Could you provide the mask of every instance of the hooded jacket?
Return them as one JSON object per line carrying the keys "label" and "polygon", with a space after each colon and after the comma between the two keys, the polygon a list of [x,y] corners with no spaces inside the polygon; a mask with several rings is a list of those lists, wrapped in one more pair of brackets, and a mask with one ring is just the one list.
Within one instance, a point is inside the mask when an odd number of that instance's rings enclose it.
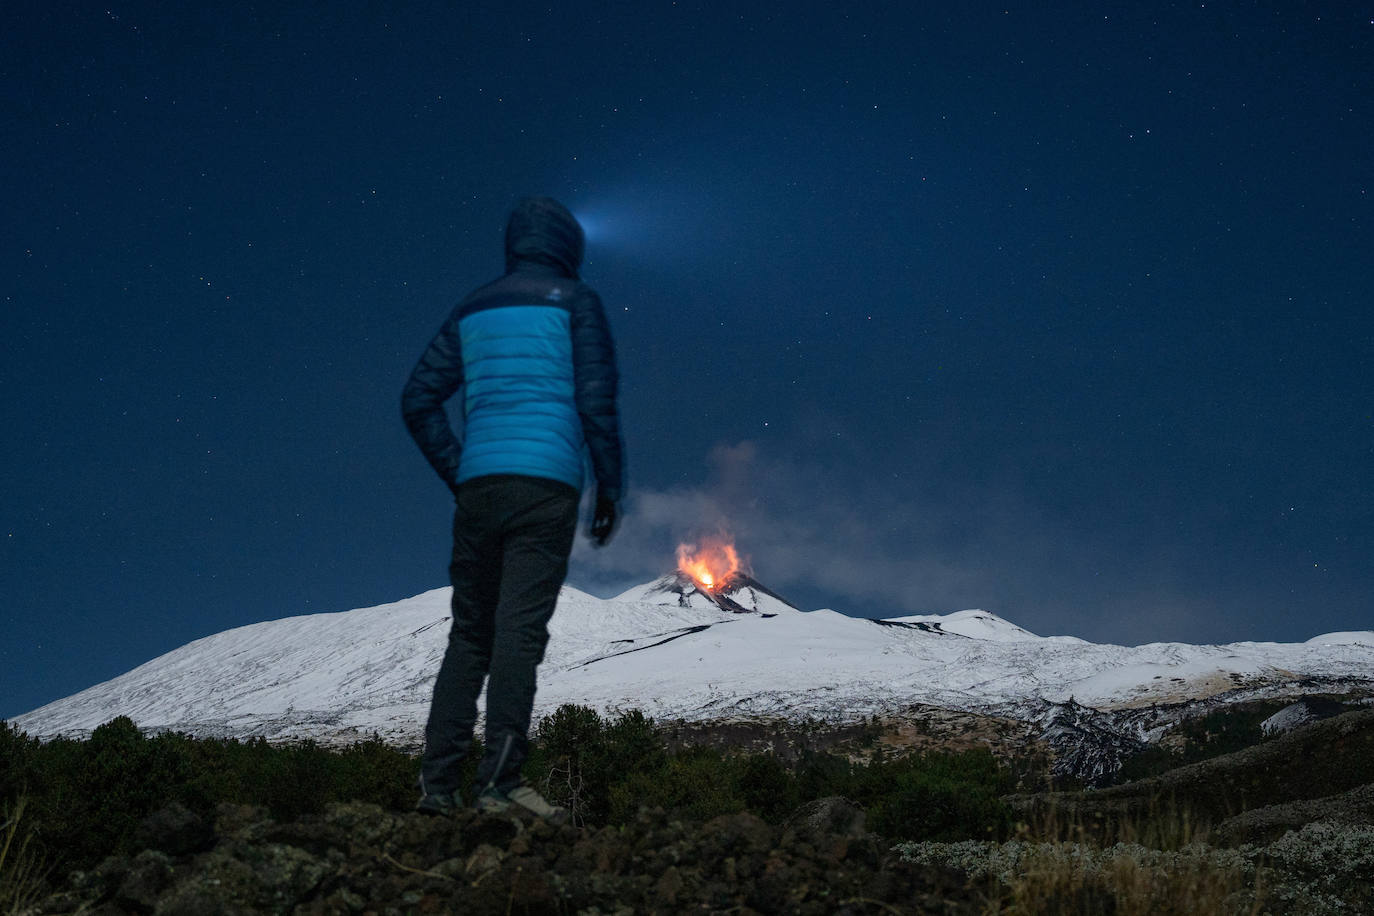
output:
{"label": "hooded jacket", "polygon": [[[622,449],[616,403],[618,376],[612,339],[601,300],[577,275],[584,251],[583,230],[569,211],[549,197],[523,199],[511,214],[505,233],[506,275],[472,292],[458,304],[416,365],[402,393],[402,415],[411,434],[429,462],[451,488],[478,476],[515,474],[561,481],[581,490],[584,474],[584,455],[589,455],[599,497],[619,501],[623,487]],[[450,423],[442,404],[461,390],[461,422]]]}

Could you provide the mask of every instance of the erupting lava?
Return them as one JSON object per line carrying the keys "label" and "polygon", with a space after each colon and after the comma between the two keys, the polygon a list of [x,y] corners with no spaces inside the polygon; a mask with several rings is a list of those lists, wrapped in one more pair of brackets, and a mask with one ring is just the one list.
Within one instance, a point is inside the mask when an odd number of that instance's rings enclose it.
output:
{"label": "erupting lava", "polygon": [[695,545],[679,544],[677,550],[678,570],[693,579],[708,592],[723,587],[734,574],[740,571],[742,565],[733,543],[725,538],[705,538]]}

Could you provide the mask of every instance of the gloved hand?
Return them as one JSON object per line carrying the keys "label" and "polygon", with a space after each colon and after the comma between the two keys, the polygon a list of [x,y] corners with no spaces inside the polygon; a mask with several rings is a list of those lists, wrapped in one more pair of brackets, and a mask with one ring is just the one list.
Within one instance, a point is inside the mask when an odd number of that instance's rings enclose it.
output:
{"label": "gloved hand", "polygon": [[595,502],[594,514],[589,529],[589,534],[595,547],[602,547],[606,545],[614,534],[618,520],[618,505],[616,501],[598,495]]}

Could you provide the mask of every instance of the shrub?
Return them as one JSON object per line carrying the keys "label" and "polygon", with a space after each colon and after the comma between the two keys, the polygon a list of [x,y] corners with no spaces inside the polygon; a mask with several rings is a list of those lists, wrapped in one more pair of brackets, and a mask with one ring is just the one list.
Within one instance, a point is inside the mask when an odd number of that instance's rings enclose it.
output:
{"label": "shrub", "polygon": [[607,805],[607,789],[611,776],[606,772],[604,722],[596,710],[565,703],[537,725],[534,745],[526,762],[526,773],[543,773],[540,785],[549,800],[568,809],[574,823],[579,825],[604,817]]}
{"label": "shrub", "polygon": [[266,805],[279,820],[322,811],[330,801],[358,800],[400,810],[413,804],[418,760],[373,739],[334,752],[312,742],[275,746],[260,738],[247,741],[194,738],[177,732],[146,736],[126,717],[121,717],[99,726],[85,742],[59,738],[40,745],[6,727],[0,729],[0,772],[6,775],[6,795],[11,804],[21,785],[28,796],[28,820],[35,848],[45,850],[59,869],[89,868],[109,854],[130,854],[140,821],[174,800],[203,817],[213,817],[215,807],[222,802]]}
{"label": "shrub", "polygon": [[1010,832],[1013,814],[1000,797],[1012,790],[1012,776],[988,751],[971,751],[958,754],[924,754],[871,766],[863,774],[859,795],[868,808],[870,828],[893,839],[952,841],[973,838],[1002,838]]}
{"label": "shrub", "polygon": [[[983,838],[1004,832],[1009,816],[995,796],[1007,789],[1009,777],[989,754],[931,755],[857,765],[844,758],[808,751],[791,767],[773,755],[733,753],[699,744],[668,752],[664,731],[636,709],[608,719],[590,708],[566,705],[538,724],[525,769],[552,801],[570,806],[579,824],[622,824],[633,820],[642,806],[659,807],[680,819],[697,820],[747,810],[778,824],[805,802],[837,794],[850,798],[868,810],[870,827],[892,838]],[[127,718],[118,718],[100,727],[85,741],[59,739],[39,744],[7,726],[0,727],[0,772],[5,778],[6,799],[12,804],[23,786],[34,845],[48,851],[58,869],[89,868],[110,853],[130,854],[140,821],[175,800],[208,820],[220,803],[265,805],[279,821],[317,813],[334,801],[364,801],[397,811],[413,805],[419,760],[374,738],[335,751],[312,743],[270,744],[265,740],[199,739],[177,732],[146,736]],[[466,765],[466,782],[474,775],[480,744]]]}
{"label": "shrub", "polygon": [[873,761],[859,766],[844,758],[806,749],[792,769],[771,754],[732,754],[702,743],[668,753],[662,733],[639,711],[626,712],[610,723],[592,709],[566,704],[539,724],[526,771],[539,776],[547,798],[572,809],[575,823],[627,823],[642,806],[660,807],[683,819],[702,819],[746,809],[775,824],[782,821],[804,802],[828,796],[846,796],[867,808],[870,828],[894,839],[997,837],[1008,834],[1012,813],[998,798],[1012,789],[1014,777],[990,753],[936,754]]}
{"label": "shrub", "polygon": [[770,822],[777,822],[787,817],[801,803],[796,781],[777,758],[770,755],[750,755],[739,760],[736,777],[739,795],[745,808]]}
{"label": "shrub", "polygon": [[[377,735],[369,740],[348,746],[338,753],[341,758],[333,793],[336,798],[368,801],[390,809],[405,809],[414,803],[419,771],[419,759],[398,752],[384,743]],[[469,774],[469,781],[475,774]]]}
{"label": "shrub", "polygon": [[668,759],[662,738],[653,721],[637,710],[622,713],[614,721],[608,721],[589,708],[565,704],[539,723],[526,770],[528,774],[542,774],[540,785],[551,802],[568,807],[576,824],[622,821],[636,810],[624,811],[633,795],[622,790],[613,802],[612,788],[638,775],[651,776],[664,770]]}
{"label": "shrub", "polygon": [[604,723],[601,716],[593,709],[572,704],[563,704],[550,715],[541,720],[536,730],[536,739],[546,753],[556,758],[561,756],[577,759],[598,749],[602,743]]}
{"label": "shrub", "polygon": [[128,717],[119,717],[95,729],[88,741],[57,748],[59,757],[70,756],[70,770],[54,772],[49,764],[43,769],[53,776],[42,814],[41,833],[45,843],[73,859],[90,862],[111,851],[126,853],[132,851],[132,839],[139,821],[168,800],[167,788],[181,785],[189,778],[190,762],[184,754],[184,745],[169,740],[149,741]]}
{"label": "shrub", "polygon": [[611,822],[624,823],[633,818],[641,806],[660,807],[684,819],[703,820],[722,814],[744,810],[745,804],[735,785],[736,781],[729,762],[716,750],[705,747],[690,747],[673,754],[662,768],[656,771],[633,771],[611,787]]}
{"label": "shrub", "polygon": [[33,776],[33,758],[40,744],[6,721],[0,721],[0,801],[12,803],[22,794]]}
{"label": "shrub", "polygon": [[841,796],[858,800],[858,782],[855,775],[857,767],[846,758],[814,752],[808,749],[802,753],[794,773],[799,796],[805,801],[832,796]]}
{"label": "shrub", "polygon": [[652,718],[645,717],[642,712],[636,709],[621,714],[604,729],[606,761],[609,772],[622,774],[636,770],[656,770],[666,765],[667,757],[664,741]]}

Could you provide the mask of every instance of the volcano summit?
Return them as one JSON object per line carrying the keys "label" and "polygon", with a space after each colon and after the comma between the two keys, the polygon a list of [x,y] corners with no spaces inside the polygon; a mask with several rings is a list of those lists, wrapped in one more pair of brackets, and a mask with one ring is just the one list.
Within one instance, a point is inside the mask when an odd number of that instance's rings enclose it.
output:
{"label": "volcano summit", "polygon": [[661,604],[675,596],[678,606],[703,608],[713,605],[723,611],[739,614],[754,613],[772,616],[778,612],[779,606],[790,611],[800,611],[795,606],[741,570],[727,576],[717,587],[711,587],[683,572],[670,573],[651,583],[628,590],[613,600]]}

